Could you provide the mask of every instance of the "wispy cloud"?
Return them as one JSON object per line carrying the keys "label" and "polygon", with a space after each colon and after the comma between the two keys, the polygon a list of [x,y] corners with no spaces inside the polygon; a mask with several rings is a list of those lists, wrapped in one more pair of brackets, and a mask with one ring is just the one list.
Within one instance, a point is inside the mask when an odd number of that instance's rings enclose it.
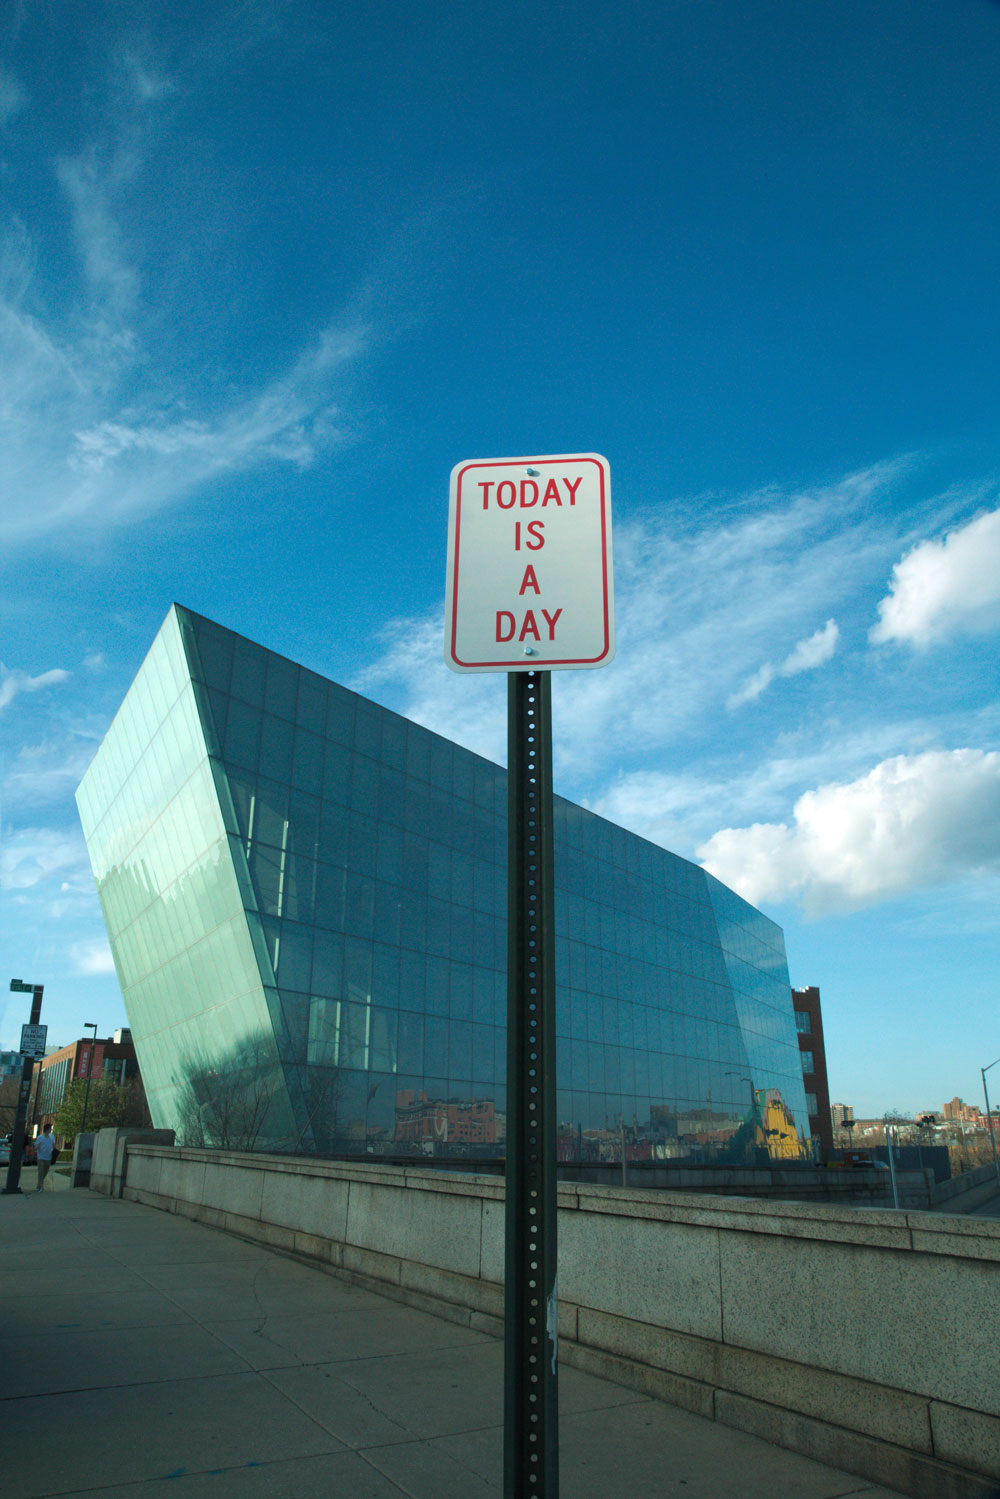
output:
{"label": "wispy cloud", "polygon": [[[136,47],[114,69],[118,92],[109,105],[102,134],[55,161],[52,170],[65,198],[68,226],[66,245],[79,270],[55,291],[39,273],[40,259],[29,223],[12,222],[0,244],[0,409],[5,425],[5,488],[0,537],[10,547],[77,527],[98,528],[119,525],[177,503],[218,475],[270,464],[305,468],[350,438],[351,368],[378,340],[364,311],[329,320],[271,362],[271,374],[254,385],[223,372],[212,390],[189,377],[195,349],[183,350],[185,317],[158,296],[154,306],[145,285],[144,258],[149,256],[147,214],[155,156],[150,147],[149,110],[173,88],[152,52]],[[176,335],[164,353],[163,325],[173,318]],[[182,274],[171,294],[184,298]]]}
{"label": "wispy cloud", "polygon": [[71,673],[65,669],[56,668],[33,677],[20,669],[8,669],[0,663],[0,710],[6,708],[22,693],[33,693],[70,680]]}
{"label": "wispy cloud", "polygon": [[27,890],[47,880],[57,878],[65,884],[76,885],[85,880],[92,880],[86,847],[81,832],[42,827],[28,827],[7,836],[0,852],[0,888],[19,891]]}
{"label": "wispy cloud", "polygon": [[[610,745],[624,762],[678,745],[722,707],[777,638],[791,639],[816,616],[817,604],[833,607],[883,573],[898,542],[889,524],[877,518],[876,501],[892,493],[899,466],[887,464],[804,493],[768,491],[712,507],[712,524],[686,524],[665,496],[661,512],[618,526],[614,540],[618,655],[606,670],[553,673],[554,711],[558,713],[557,770],[578,777],[608,762]],[[436,613],[418,620],[396,621],[386,632],[383,655],[356,683],[363,691],[378,686],[407,715],[496,759],[505,754],[504,701],[491,677],[457,678],[443,666],[441,617]],[[837,625],[833,621],[800,642],[782,665],[790,674],[820,664],[837,646]]]}
{"label": "wispy cloud", "polygon": [[[0,306],[0,360],[11,372],[5,403],[11,411],[10,477],[0,535],[10,545],[27,542],[71,524],[106,526],[141,518],[182,499],[214,476],[269,463],[308,467],[318,455],[346,441],[351,423],[339,408],[348,366],[365,351],[364,330],[329,326],[287,371],[229,407],[198,416],[184,411],[179,396],[156,395],[152,384],[141,406],[118,404],[128,378],[120,347],[101,362],[77,357],[78,351],[58,346],[33,318],[9,305]],[[23,379],[12,378],[18,367]]]}
{"label": "wispy cloud", "polygon": [[830,660],[834,654],[839,636],[839,627],[834,619],[829,619],[824,627],[805,639],[799,641],[783,662],[776,666],[768,662],[761,666],[744,684],[740,689],[728,698],[727,705],[731,709],[758,698],[776,678],[791,677],[816,668]]}
{"label": "wispy cloud", "polygon": [[1000,628],[1000,509],[994,509],[947,533],[942,539],[923,540],[894,565],[889,593],[878,605],[880,619],[870,632],[872,643],[907,642],[922,648],[959,633],[979,633]]}
{"label": "wispy cloud", "polygon": [[144,46],[136,41],[126,47],[122,55],[122,67],[140,103],[148,103],[164,99],[175,92],[175,85],[149,45]]}
{"label": "wispy cloud", "polygon": [[967,748],[892,757],[853,782],[824,785],[799,797],[793,809],[794,824],[768,823],[720,830],[697,850],[705,867],[752,902],[798,898],[809,916],[849,909],[935,885],[977,871],[1000,871],[1000,753]]}
{"label": "wispy cloud", "polygon": [[27,92],[17,77],[7,68],[0,63],[0,126],[6,123],[26,105],[28,98]]}
{"label": "wispy cloud", "polygon": [[136,175],[139,163],[132,153],[115,152],[110,163],[102,163],[92,147],[79,157],[60,159],[56,165],[56,176],[71,205],[74,236],[88,284],[102,315],[120,325],[134,313],[140,287],[139,272],[130,259],[122,231],[114,211],[116,193]]}
{"label": "wispy cloud", "polygon": [[113,974],[115,970],[112,954],[106,939],[94,938],[75,942],[70,945],[69,954],[75,972],[82,975],[94,975]]}
{"label": "wispy cloud", "polygon": [[8,813],[57,802],[72,796],[94,755],[95,745],[91,740],[74,736],[70,738],[50,739],[38,744],[23,745],[4,774],[2,788]]}

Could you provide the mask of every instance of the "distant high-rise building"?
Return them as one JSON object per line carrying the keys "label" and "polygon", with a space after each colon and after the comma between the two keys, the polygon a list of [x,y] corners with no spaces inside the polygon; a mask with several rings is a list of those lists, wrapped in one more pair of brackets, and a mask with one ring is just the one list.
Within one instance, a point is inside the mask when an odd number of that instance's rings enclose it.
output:
{"label": "distant high-rise building", "polygon": [[972,1122],[985,1117],[977,1105],[967,1105],[962,1099],[956,1096],[951,1101],[944,1104],[942,1111],[944,1119],[966,1122]]}
{"label": "distant high-rise building", "polygon": [[833,1129],[841,1129],[848,1120],[853,1121],[854,1117],[853,1106],[835,1102],[830,1105],[830,1114]]}

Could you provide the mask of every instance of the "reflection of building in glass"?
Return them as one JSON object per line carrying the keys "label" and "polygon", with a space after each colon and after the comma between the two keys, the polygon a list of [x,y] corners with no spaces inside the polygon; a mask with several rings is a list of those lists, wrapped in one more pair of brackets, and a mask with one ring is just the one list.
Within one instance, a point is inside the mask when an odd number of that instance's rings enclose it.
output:
{"label": "reflection of building in glass", "polygon": [[[154,1122],[193,1142],[310,1152],[501,1154],[505,1107],[506,781],[503,769],[200,617],[175,607],[170,612],[77,794],[81,815]],[[746,1160],[762,1149],[783,1157],[805,1155],[809,1126],[781,929],[702,870],[560,798],[555,799],[559,1153],[597,1159],[615,1140],[638,1160]],[[780,1098],[782,1124],[767,1121]]]}
{"label": "reflection of building in glass", "polygon": [[400,1147],[415,1147],[420,1153],[435,1154],[450,1146],[456,1154],[467,1153],[482,1156],[496,1154],[495,1147],[505,1140],[505,1120],[503,1114],[497,1115],[493,1098],[464,1100],[429,1098],[423,1090],[406,1089],[396,1094],[396,1107],[393,1143]]}

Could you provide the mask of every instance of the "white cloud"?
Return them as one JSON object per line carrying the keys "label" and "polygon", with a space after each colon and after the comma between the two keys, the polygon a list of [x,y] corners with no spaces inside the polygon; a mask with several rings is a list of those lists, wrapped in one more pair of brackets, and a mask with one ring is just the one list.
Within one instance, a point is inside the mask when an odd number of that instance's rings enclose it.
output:
{"label": "white cloud", "polygon": [[806,671],[814,669],[830,660],[834,654],[839,636],[839,629],[834,619],[829,619],[823,628],[815,632],[812,636],[800,641],[779,668],[779,675],[790,676]]}
{"label": "white cloud", "polygon": [[32,693],[69,680],[72,674],[63,669],[53,669],[34,677],[21,670],[7,668],[0,664],[0,710],[8,706],[21,693]]}
{"label": "white cloud", "polygon": [[70,944],[69,953],[75,972],[82,975],[92,975],[111,974],[115,972],[114,963],[110,948],[106,939],[97,938],[80,941]]}
{"label": "white cloud", "polygon": [[0,853],[0,888],[8,890],[26,890],[57,876],[66,884],[77,886],[85,872],[89,875],[90,864],[82,834],[43,827],[28,827],[8,836]]}
{"label": "white cloud", "polygon": [[776,667],[769,662],[760,667],[740,688],[727,699],[727,706],[732,709],[759,697],[776,677],[791,677],[816,668],[830,660],[834,655],[839,637],[839,627],[834,619],[829,619],[823,628],[798,642],[782,663]]}
{"label": "white cloud", "polygon": [[864,774],[872,764],[900,753],[904,746],[911,752],[929,747],[947,730],[948,737],[969,739],[994,738],[1000,728],[1000,717],[964,713],[940,720],[941,733],[933,736],[917,717],[847,725],[824,718],[809,723],[808,730],[790,729],[770,741],[768,753],[735,755],[727,742],[680,770],[642,768],[618,772],[599,792],[583,800],[591,810],[687,857],[723,823],[735,824],[781,817],[789,805],[807,789],[836,780],[849,781]]}
{"label": "white cloud", "polygon": [[707,869],[752,902],[798,898],[810,916],[855,908],[980,871],[1000,869],[1000,754],[970,748],[892,757],[853,782],[825,785],[801,795],[794,806],[794,823],[757,823],[750,827],[722,829],[698,848],[698,855]]}
{"label": "white cloud", "polygon": [[880,619],[870,632],[871,642],[908,641],[922,647],[960,632],[977,633],[1000,627],[1000,508],[982,515],[938,540],[923,540],[894,565],[889,594],[878,605]]}

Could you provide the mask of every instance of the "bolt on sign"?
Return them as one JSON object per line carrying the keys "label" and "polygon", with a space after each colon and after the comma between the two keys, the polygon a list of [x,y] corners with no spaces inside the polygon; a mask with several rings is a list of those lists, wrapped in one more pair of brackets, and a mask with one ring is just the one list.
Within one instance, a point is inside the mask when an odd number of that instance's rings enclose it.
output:
{"label": "bolt on sign", "polygon": [[446,606],[445,661],[455,671],[519,671],[594,668],[607,664],[615,654],[609,464],[596,453],[542,457],[467,461],[456,465],[451,475]]}

